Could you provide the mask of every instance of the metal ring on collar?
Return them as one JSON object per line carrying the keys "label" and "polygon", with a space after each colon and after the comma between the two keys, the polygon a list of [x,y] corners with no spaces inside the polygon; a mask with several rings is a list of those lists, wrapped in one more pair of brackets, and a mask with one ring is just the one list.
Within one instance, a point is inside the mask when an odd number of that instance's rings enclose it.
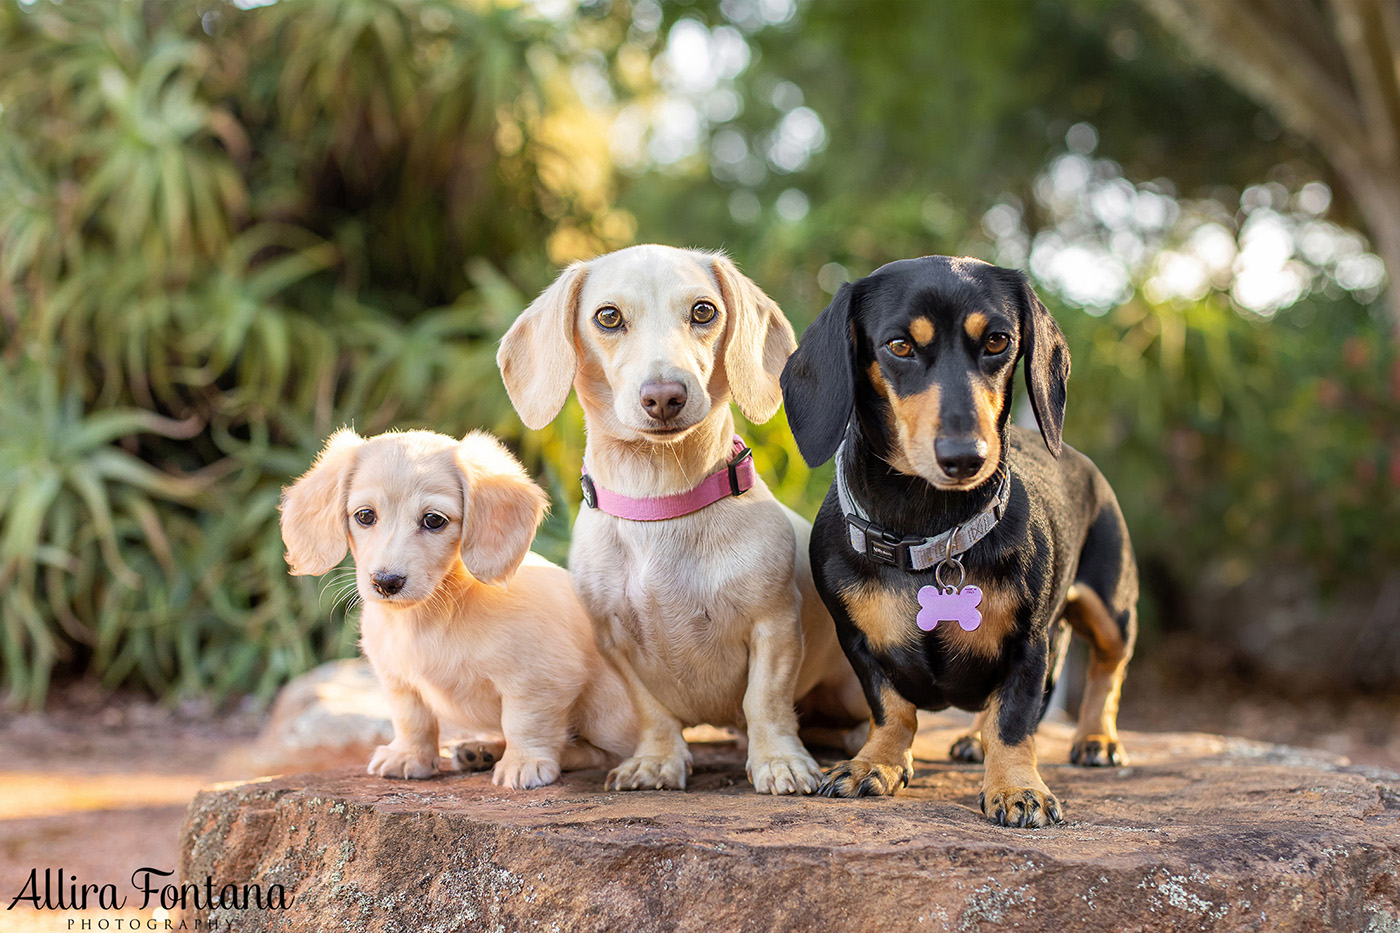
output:
{"label": "metal ring on collar", "polygon": [[[960,590],[966,577],[966,571],[960,559],[956,556],[943,559],[935,569],[935,581],[940,591],[945,592],[952,592]],[[944,581],[943,576],[944,568],[951,564],[957,567],[959,575],[956,585],[951,586]]]}

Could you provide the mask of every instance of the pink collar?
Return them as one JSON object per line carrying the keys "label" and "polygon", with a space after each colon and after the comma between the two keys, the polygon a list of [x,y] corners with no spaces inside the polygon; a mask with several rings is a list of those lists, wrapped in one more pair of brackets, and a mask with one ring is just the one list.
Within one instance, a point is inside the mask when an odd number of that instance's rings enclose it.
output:
{"label": "pink collar", "polygon": [[689,492],[660,497],[632,498],[611,492],[597,485],[589,475],[585,464],[582,469],[582,485],[585,505],[614,516],[635,521],[659,521],[690,514],[727,497],[741,495],[755,485],[757,477],[750,450],[736,434],[733,440],[733,455],[724,468],[710,475]]}

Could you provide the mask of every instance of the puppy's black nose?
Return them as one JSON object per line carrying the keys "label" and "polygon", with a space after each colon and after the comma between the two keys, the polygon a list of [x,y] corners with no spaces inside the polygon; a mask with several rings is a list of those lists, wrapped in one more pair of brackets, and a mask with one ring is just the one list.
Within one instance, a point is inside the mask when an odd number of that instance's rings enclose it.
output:
{"label": "puppy's black nose", "polygon": [[974,475],[980,470],[986,461],[987,445],[985,441],[973,438],[941,438],[935,441],[935,452],[939,466],[952,479],[963,479]]}
{"label": "puppy's black nose", "polygon": [[370,578],[373,588],[383,596],[392,596],[399,592],[406,582],[406,577],[401,574],[377,571],[370,574]]}
{"label": "puppy's black nose", "polygon": [[640,398],[641,404],[650,417],[658,421],[666,422],[675,418],[685,406],[687,399],[686,387],[680,383],[671,381],[659,381],[645,383],[641,388]]}

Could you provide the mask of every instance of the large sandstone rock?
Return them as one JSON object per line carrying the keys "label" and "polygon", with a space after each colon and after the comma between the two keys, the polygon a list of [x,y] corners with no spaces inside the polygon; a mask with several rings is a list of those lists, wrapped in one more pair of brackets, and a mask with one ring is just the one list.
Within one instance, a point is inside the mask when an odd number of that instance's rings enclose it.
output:
{"label": "large sandstone rock", "polygon": [[759,798],[744,781],[742,752],[731,742],[699,747],[689,792],[601,793],[602,772],[574,772],[550,788],[516,793],[494,788],[485,774],[451,774],[421,783],[368,778],[355,769],[210,787],[192,803],[181,837],[181,875],[189,883],[283,885],[291,904],[286,910],[188,909],[184,918],[219,921],[215,929],[424,931],[805,930],[1044,930],[1366,931],[1400,933],[1400,775],[1355,768],[1322,754],[1204,735],[1124,734],[1135,765],[1121,770],[1082,770],[1066,765],[1069,730],[1049,723],[1040,732],[1043,775],[1064,803],[1067,825],[1035,831],[994,828],[975,810],[982,768],[945,761],[958,721],[929,716],[916,744],[916,780],[895,799]]}

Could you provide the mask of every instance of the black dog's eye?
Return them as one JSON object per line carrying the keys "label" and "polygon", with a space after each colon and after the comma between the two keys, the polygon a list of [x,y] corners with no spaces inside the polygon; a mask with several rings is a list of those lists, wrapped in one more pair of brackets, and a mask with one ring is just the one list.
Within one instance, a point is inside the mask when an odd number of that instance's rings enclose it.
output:
{"label": "black dog's eye", "polygon": [[376,521],[376,514],[371,508],[363,508],[354,513],[355,520],[361,525],[367,527],[374,525]]}
{"label": "black dog's eye", "polygon": [[896,356],[902,358],[907,358],[913,355],[914,349],[910,341],[902,339],[895,339],[888,342],[886,346],[889,351]]}
{"label": "black dog's eye", "polygon": [[691,312],[691,322],[698,324],[707,324],[714,320],[717,313],[717,308],[711,302],[704,300],[699,300],[693,306]]}
{"label": "black dog's eye", "polygon": [[600,326],[606,329],[613,330],[619,328],[624,322],[620,311],[616,307],[607,306],[598,310],[595,315],[595,319]]}
{"label": "black dog's eye", "polygon": [[1009,347],[1010,341],[1010,336],[1004,333],[997,332],[987,336],[984,342],[984,348],[987,353],[991,355],[996,355],[1002,353]]}
{"label": "black dog's eye", "polygon": [[449,521],[446,517],[438,513],[432,512],[427,512],[423,517],[421,521],[423,527],[430,530],[438,530],[444,527]]}

